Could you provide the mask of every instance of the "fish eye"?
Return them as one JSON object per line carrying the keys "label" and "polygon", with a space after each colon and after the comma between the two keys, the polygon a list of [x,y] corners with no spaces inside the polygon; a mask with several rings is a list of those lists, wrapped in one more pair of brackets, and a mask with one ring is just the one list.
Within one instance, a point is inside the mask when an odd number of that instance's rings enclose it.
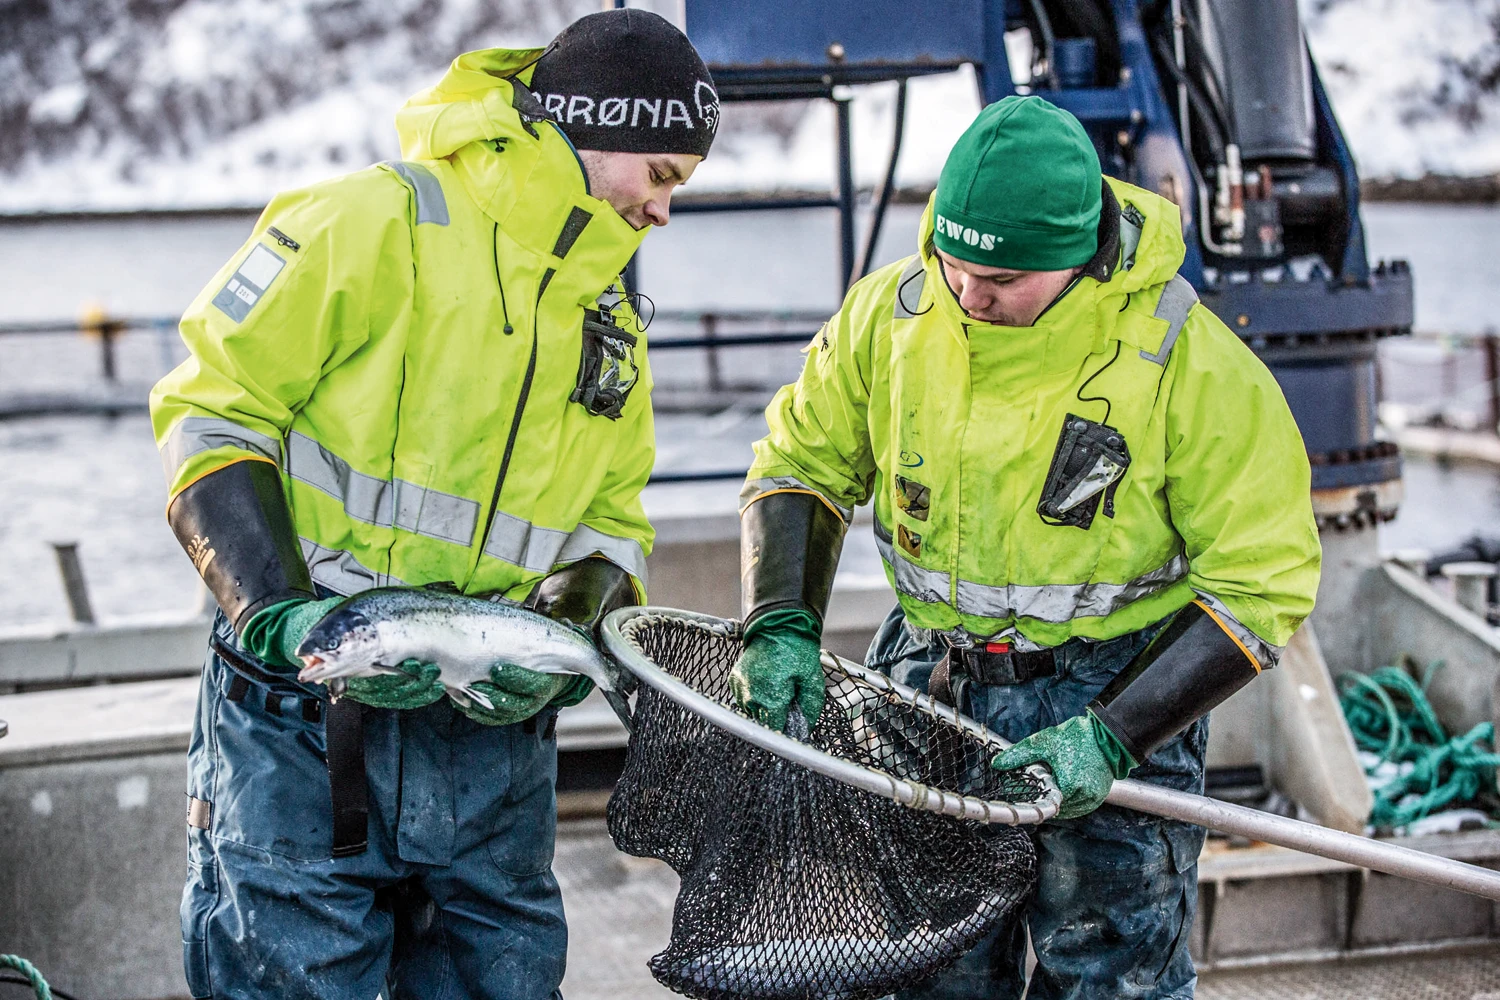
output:
{"label": "fish eye", "polygon": [[341,637],[337,636],[333,636],[325,640],[323,644],[324,651],[332,651],[338,648],[341,643]]}

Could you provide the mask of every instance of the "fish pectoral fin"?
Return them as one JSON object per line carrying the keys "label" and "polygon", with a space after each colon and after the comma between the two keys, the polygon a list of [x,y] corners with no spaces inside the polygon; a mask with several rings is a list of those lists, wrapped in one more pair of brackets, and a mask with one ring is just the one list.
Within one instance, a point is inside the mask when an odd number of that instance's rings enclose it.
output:
{"label": "fish pectoral fin", "polygon": [[[477,703],[486,710],[493,711],[494,707],[492,700],[480,690],[471,686],[467,686],[459,690],[469,703]],[[460,702],[460,704],[465,704],[465,702]]]}
{"label": "fish pectoral fin", "polygon": [[448,696],[461,707],[467,708],[477,704],[486,710],[493,711],[494,705],[490,697],[480,690],[469,684],[462,687],[451,687],[447,689]]}

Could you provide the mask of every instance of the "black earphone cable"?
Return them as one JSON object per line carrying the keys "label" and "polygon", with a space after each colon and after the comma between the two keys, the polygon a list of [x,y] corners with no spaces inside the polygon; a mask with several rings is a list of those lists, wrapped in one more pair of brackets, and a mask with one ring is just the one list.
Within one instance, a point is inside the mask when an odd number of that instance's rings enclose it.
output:
{"label": "black earphone cable", "polygon": [[509,319],[508,306],[501,276],[498,255],[498,222],[495,222],[492,234],[492,260],[494,267],[496,280],[502,302],[502,310],[504,317],[503,334],[508,335],[513,334],[514,329]]}

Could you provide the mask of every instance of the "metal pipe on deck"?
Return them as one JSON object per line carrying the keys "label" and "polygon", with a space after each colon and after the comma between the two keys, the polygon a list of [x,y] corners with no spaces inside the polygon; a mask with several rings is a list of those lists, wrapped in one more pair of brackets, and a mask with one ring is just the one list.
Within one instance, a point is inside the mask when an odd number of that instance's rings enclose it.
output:
{"label": "metal pipe on deck", "polygon": [[95,624],[96,620],[91,604],[77,549],[78,545],[74,542],[52,542],[73,621],[83,624]]}
{"label": "metal pipe on deck", "polygon": [[[1500,901],[1500,872],[1270,813],[1132,779],[1116,780],[1106,800],[1109,804],[1222,832],[1440,887]],[[835,656],[837,661],[859,669],[857,663]]]}
{"label": "metal pipe on deck", "polygon": [[1106,801],[1113,805],[1188,823],[1416,881],[1500,901],[1500,872],[1292,819],[1132,779],[1116,781]]}

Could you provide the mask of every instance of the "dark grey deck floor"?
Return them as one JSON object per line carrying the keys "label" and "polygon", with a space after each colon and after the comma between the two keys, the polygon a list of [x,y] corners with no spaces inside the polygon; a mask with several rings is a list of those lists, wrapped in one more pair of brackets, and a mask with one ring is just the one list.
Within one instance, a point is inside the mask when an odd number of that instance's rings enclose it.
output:
{"label": "dark grey deck floor", "polygon": [[653,980],[646,966],[648,958],[665,947],[670,935],[672,906],[677,892],[677,876],[662,862],[631,857],[614,850],[602,820],[576,820],[560,824],[554,870],[562,888],[570,935],[568,967],[562,990],[567,1000],[642,1000],[676,996]]}
{"label": "dark grey deck floor", "polygon": [[[645,964],[650,956],[666,946],[677,885],[676,875],[663,863],[627,857],[613,849],[601,819],[564,822],[559,831],[555,869],[562,887],[570,929],[569,964],[563,990],[567,1000],[649,1000],[675,996],[653,980]],[[1200,981],[1197,997],[1206,1000],[1500,1000],[1500,946],[1483,952],[1421,956],[1265,970],[1222,972],[1206,975]]]}
{"label": "dark grey deck floor", "polygon": [[1478,953],[1414,956],[1258,971],[1223,972],[1202,978],[1197,994],[1199,1000],[1388,1000],[1500,1000],[1500,946]]}

